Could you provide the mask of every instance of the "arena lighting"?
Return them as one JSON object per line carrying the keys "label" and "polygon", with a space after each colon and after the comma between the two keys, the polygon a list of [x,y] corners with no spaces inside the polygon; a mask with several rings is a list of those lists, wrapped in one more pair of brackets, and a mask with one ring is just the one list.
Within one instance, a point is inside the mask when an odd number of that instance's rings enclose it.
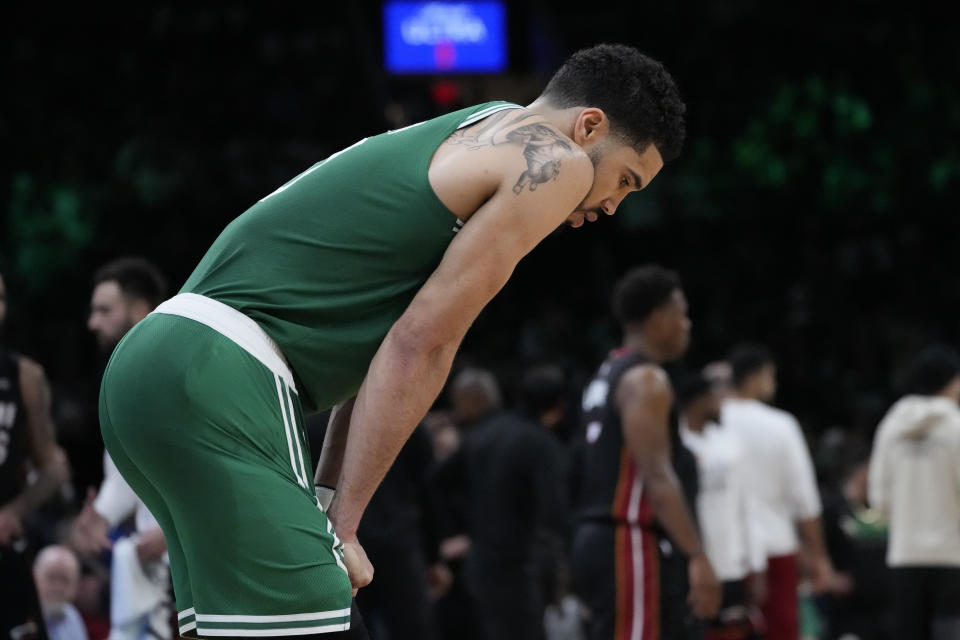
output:
{"label": "arena lighting", "polygon": [[498,1],[464,2],[424,2],[388,1],[383,6],[384,44],[385,66],[388,72],[395,74],[476,73],[494,73],[504,71],[507,65],[505,5]]}

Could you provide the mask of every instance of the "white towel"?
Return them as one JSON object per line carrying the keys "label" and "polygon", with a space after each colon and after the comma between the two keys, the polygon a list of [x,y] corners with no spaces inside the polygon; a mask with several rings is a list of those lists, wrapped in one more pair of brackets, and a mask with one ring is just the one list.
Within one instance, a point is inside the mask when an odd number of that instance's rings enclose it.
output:
{"label": "white towel", "polygon": [[138,640],[148,625],[144,619],[158,612],[166,612],[169,601],[168,589],[168,569],[163,561],[151,563],[145,572],[137,553],[138,536],[134,535],[116,541],[113,547],[113,555],[111,577],[111,632],[108,640]]}

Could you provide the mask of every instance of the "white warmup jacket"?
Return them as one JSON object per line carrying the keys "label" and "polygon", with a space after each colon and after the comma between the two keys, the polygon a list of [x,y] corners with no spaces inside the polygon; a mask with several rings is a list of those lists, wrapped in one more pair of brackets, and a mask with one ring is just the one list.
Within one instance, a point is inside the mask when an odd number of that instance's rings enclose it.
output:
{"label": "white warmup jacket", "polygon": [[870,466],[868,495],[871,505],[888,514],[890,521],[890,536],[887,559],[889,566],[960,566],[960,405],[947,398],[936,396],[906,396],[893,405],[879,425],[874,441]]}

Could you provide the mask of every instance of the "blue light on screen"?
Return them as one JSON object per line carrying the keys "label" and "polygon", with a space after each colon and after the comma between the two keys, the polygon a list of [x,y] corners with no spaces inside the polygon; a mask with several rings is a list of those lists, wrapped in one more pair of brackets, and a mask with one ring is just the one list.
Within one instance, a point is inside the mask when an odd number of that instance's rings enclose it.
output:
{"label": "blue light on screen", "polygon": [[384,4],[384,48],[386,69],[393,73],[429,73],[496,72],[504,70],[507,64],[505,14],[504,3],[495,1],[454,3],[448,2],[421,2],[389,1]]}

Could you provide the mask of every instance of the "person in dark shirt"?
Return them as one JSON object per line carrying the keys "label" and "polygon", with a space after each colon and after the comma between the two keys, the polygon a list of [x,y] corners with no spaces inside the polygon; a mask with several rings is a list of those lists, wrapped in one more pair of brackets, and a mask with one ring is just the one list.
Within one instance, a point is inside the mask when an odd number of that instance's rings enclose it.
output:
{"label": "person in dark shirt", "polygon": [[550,434],[549,445],[543,454],[556,458],[563,485],[555,488],[555,493],[550,496],[555,513],[550,516],[555,520],[552,526],[542,528],[538,533],[540,537],[537,547],[537,573],[541,580],[541,591],[548,607],[553,606],[557,615],[561,616],[564,598],[570,595],[571,584],[568,551],[572,531],[573,521],[566,489],[568,485],[571,465],[570,450],[563,442],[568,410],[566,377],[562,369],[554,364],[532,367],[524,373],[520,386],[520,408],[524,417],[537,424]]}
{"label": "person in dark shirt", "polygon": [[377,568],[377,579],[358,593],[357,603],[370,631],[372,640],[383,637],[377,623],[382,623],[390,640],[430,640],[437,638],[430,596],[430,570],[437,561],[437,540],[432,524],[431,501],[427,491],[426,478],[434,459],[429,437],[421,426],[414,431],[375,493],[361,521],[358,533],[371,560]]}
{"label": "person in dark shirt", "polygon": [[452,399],[458,419],[467,428],[461,448],[445,462],[440,472],[446,486],[460,486],[467,498],[466,533],[471,544],[466,563],[466,578],[475,602],[483,637],[492,640],[507,638],[518,640],[543,638],[544,597],[536,558],[541,557],[543,540],[561,534],[564,519],[562,466],[560,448],[543,426],[503,410],[498,386],[492,374],[484,370],[466,369],[455,378],[452,385]]}
{"label": "person in dark shirt", "polygon": [[828,639],[833,640],[854,636],[862,640],[892,640],[891,627],[892,585],[890,571],[886,564],[888,524],[878,511],[867,505],[867,481],[869,469],[869,448],[854,446],[844,470],[840,486],[826,495],[824,502],[823,520],[826,546],[837,571],[850,579],[850,592],[827,595],[822,599],[828,622]]}

